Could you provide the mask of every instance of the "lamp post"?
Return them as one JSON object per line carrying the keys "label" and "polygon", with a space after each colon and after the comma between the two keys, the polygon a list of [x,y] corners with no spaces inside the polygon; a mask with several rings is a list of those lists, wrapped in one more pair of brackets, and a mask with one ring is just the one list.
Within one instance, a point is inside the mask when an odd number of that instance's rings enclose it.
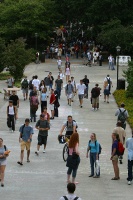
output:
{"label": "lamp post", "polygon": [[38,33],[35,33],[35,39],[36,37],[35,42],[36,52],[37,50],[37,41]]}
{"label": "lamp post", "polygon": [[115,89],[118,89],[118,84],[119,70],[119,56],[121,48],[122,47],[118,46],[116,47],[117,55],[117,88]]}

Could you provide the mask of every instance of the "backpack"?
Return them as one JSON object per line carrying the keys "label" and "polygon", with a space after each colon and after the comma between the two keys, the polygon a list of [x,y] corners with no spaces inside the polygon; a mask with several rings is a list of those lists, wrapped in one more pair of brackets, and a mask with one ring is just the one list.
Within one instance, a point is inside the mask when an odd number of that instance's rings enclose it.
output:
{"label": "backpack", "polygon": [[27,79],[24,79],[21,85],[22,89],[24,89],[28,88],[28,83]]}
{"label": "backpack", "polygon": [[[73,200],[78,200],[79,197],[75,197]],[[67,200],[69,199],[65,196],[63,196],[65,200]]]}
{"label": "backpack", "polygon": [[[101,154],[102,148],[99,142],[99,150],[98,154]],[[89,140],[89,145],[91,141],[92,140]],[[98,141],[95,141],[95,145],[96,147],[96,142]],[[91,146],[90,149],[91,151]]]}
{"label": "backpack", "polygon": [[[76,130],[78,127],[77,122],[74,120],[72,122],[72,128],[73,126],[73,122],[75,122],[76,124]],[[68,126],[68,120],[67,122],[67,128]]]}
{"label": "backpack", "polygon": [[124,154],[125,149],[122,143],[120,142],[118,142],[118,147],[117,151],[119,152],[117,152],[119,156]]}
{"label": "backpack", "polygon": [[[73,85],[71,83],[71,88],[73,91]],[[66,89],[68,90],[68,83]]]}
{"label": "backpack", "polygon": [[30,80],[29,85],[29,89],[32,90],[33,89],[32,80]]}
{"label": "backpack", "polygon": [[118,121],[121,121],[121,123],[125,123],[126,119],[125,112],[126,111],[125,109],[122,113],[121,109],[119,109],[120,112],[118,116]]}

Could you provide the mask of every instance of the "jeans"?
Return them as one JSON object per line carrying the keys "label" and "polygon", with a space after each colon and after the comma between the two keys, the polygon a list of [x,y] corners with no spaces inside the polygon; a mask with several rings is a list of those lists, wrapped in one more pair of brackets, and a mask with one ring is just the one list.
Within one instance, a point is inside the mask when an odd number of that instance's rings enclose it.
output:
{"label": "jeans", "polygon": [[15,130],[15,124],[14,115],[9,115],[8,113],[8,126],[10,129],[11,127],[14,132]]}
{"label": "jeans", "polygon": [[109,69],[112,69],[112,62],[109,62]]}
{"label": "jeans", "polygon": [[57,94],[59,99],[60,99],[61,93],[61,88],[56,87],[58,88],[56,88],[58,94]]}
{"label": "jeans", "polygon": [[69,175],[71,175],[72,172],[72,177],[75,178],[77,173],[77,169],[73,169],[69,167],[67,173]]}
{"label": "jeans", "polygon": [[[91,175],[94,175],[95,174],[94,170],[95,164],[96,166],[96,153],[91,153],[90,151],[90,159],[91,171]],[[95,175],[100,176],[100,171],[99,174],[97,174]]]}
{"label": "jeans", "polygon": [[132,181],[133,174],[132,174],[133,160],[129,161],[131,160],[128,160],[128,176],[127,180],[130,181]]}

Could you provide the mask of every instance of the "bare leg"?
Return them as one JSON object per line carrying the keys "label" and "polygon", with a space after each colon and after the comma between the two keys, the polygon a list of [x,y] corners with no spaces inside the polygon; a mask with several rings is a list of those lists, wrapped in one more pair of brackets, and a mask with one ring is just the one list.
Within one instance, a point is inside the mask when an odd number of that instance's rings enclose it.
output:
{"label": "bare leg", "polygon": [[3,166],[0,166],[0,170],[1,180],[1,184],[5,183],[4,182],[4,174],[6,166],[5,165],[1,165]]}

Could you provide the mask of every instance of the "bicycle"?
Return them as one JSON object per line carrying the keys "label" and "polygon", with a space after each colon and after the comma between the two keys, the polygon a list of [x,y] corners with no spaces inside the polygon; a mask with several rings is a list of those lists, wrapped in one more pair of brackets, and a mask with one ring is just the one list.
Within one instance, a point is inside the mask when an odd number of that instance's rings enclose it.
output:
{"label": "bicycle", "polygon": [[70,137],[70,135],[68,139],[68,136],[65,136],[66,143],[65,144],[63,148],[63,150],[62,154],[64,162],[68,161],[67,160],[68,155],[69,153],[69,149],[68,145]]}

